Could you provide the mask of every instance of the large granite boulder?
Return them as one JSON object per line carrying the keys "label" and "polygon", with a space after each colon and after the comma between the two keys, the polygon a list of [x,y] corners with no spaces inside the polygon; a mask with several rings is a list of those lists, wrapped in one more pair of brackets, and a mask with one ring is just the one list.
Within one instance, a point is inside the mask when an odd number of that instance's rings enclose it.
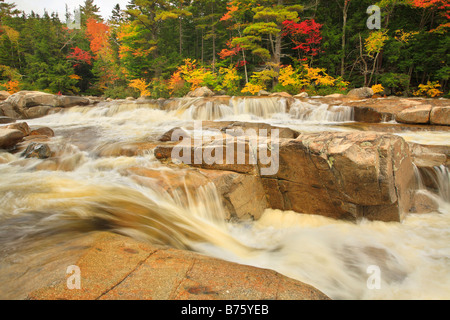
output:
{"label": "large granite boulder", "polygon": [[444,106],[440,107],[435,107],[431,110],[430,119],[431,124],[440,125],[445,125],[449,126],[450,124],[450,106]]}
{"label": "large granite boulder", "polygon": [[271,177],[263,177],[270,205],[276,209],[291,210],[302,213],[318,214],[339,219],[357,220],[361,218],[386,221],[401,221],[402,215],[409,211],[411,195],[411,186],[414,181],[413,167],[407,143],[401,138],[395,136],[370,132],[364,133],[325,133],[303,134],[296,139],[282,142],[280,146],[280,155],[279,172]]}
{"label": "large granite boulder", "polygon": [[359,88],[351,90],[347,95],[347,97],[352,98],[362,99],[371,98],[374,94],[373,90],[371,88],[367,87],[362,87],[364,88]]}
{"label": "large granite boulder", "polygon": [[207,87],[200,87],[202,88],[198,88],[195,90],[190,92],[185,96],[188,97],[192,98],[203,97],[210,97],[214,96],[214,92]]}
{"label": "large granite boulder", "polygon": [[[269,207],[284,210],[292,210],[300,213],[317,214],[338,219],[357,220],[363,218],[386,221],[400,221],[405,213],[409,212],[412,195],[411,187],[414,182],[414,172],[408,144],[401,138],[393,135],[372,132],[350,133],[322,132],[324,133],[302,134],[296,138],[279,138],[279,146],[269,139],[265,141],[266,148],[273,150],[269,153],[273,161],[264,165],[250,137],[241,137],[233,142],[235,150],[233,157],[227,158],[226,151],[211,161],[215,148],[229,148],[229,135],[198,145],[188,143],[175,146],[171,144],[158,146],[155,150],[155,157],[163,161],[176,162],[181,158],[185,159],[184,164],[209,170],[222,170],[260,177],[267,197]],[[271,166],[279,171],[266,175],[263,170]],[[278,169],[275,165],[278,151]]]}
{"label": "large granite boulder", "polygon": [[[209,257],[192,252],[153,245],[110,233],[95,233],[54,246],[46,255],[51,257],[51,252],[58,254],[57,263],[45,263],[33,261],[27,267],[31,272],[3,269],[2,273],[11,272],[15,277],[14,286],[23,285],[26,294],[13,296],[13,298],[37,300],[187,300],[330,300],[327,296],[311,286],[284,276],[274,271],[237,264]],[[76,282],[71,280],[67,270],[70,265],[76,266],[80,273],[79,289],[75,286]],[[5,278],[11,282],[11,277]],[[2,282],[2,286],[8,285]]]}

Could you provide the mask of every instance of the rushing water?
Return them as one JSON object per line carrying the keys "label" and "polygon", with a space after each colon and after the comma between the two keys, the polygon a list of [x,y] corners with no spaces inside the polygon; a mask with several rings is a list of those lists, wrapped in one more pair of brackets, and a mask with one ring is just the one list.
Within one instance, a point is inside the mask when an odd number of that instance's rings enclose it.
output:
{"label": "rushing water", "polygon": [[[450,179],[448,167],[436,167],[433,174],[437,187],[432,195],[439,203],[439,212],[421,215],[411,214],[401,223],[389,223],[362,221],[356,224],[309,215],[268,209],[257,222],[224,222],[225,213],[214,186],[208,185],[194,191],[172,192],[154,182],[137,179],[130,169],[138,167],[159,171],[161,175],[173,173],[173,169],[161,165],[150,152],[137,156],[105,156],[105,151],[114,146],[155,140],[159,135],[176,126],[187,127],[195,120],[228,120],[263,121],[304,131],[347,130],[336,122],[352,121],[352,109],[344,107],[335,108],[315,103],[298,102],[287,111],[286,101],[282,99],[262,99],[256,100],[234,99],[228,104],[211,102],[200,106],[181,101],[177,106],[167,111],[161,110],[156,105],[116,104],[103,104],[93,108],[73,108],[65,112],[26,122],[33,126],[47,126],[55,129],[56,135],[49,143],[60,159],[56,164],[50,160],[24,159],[8,153],[0,153],[0,281],[2,265],[9,263],[11,256],[29,246],[35,250],[41,242],[48,241],[57,236],[64,237],[92,231],[109,230],[136,238],[193,250],[232,261],[271,269],[314,286],[335,299],[450,299],[450,197],[449,193]],[[369,289],[370,265],[381,269],[381,286],[377,289]],[[432,143],[433,135],[426,133],[418,138]],[[14,282],[2,281],[0,286],[13,285]],[[417,170],[417,178],[422,174]]]}

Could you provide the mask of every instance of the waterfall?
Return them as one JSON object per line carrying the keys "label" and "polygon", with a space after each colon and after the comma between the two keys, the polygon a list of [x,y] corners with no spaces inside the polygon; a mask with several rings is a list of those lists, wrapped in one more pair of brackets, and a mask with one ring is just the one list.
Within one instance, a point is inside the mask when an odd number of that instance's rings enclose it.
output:
{"label": "waterfall", "polygon": [[353,121],[354,118],[353,109],[352,107],[342,106],[330,106],[326,104],[315,105],[305,102],[297,100],[291,107],[289,114],[290,114],[292,118],[300,120],[306,122],[316,122],[320,123],[327,122],[344,122]]}

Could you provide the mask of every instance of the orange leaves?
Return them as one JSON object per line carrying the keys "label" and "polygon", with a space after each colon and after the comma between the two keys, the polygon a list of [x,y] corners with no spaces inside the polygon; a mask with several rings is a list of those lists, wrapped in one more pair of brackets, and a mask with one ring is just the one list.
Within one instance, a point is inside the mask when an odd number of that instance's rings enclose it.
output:
{"label": "orange leaves", "polygon": [[68,77],[71,79],[76,80],[80,80],[83,78],[81,76],[74,74],[73,74]]}
{"label": "orange leaves", "polygon": [[20,91],[20,85],[19,81],[17,81],[11,80],[6,83],[2,85],[7,89],[5,90],[9,92],[7,93],[13,94],[19,91]]}
{"label": "orange leaves", "polygon": [[239,45],[233,46],[232,41],[233,39],[229,41],[226,44],[229,49],[224,49],[220,52],[217,54],[219,55],[221,59],[225,59],[231,56],[234,56],[238,54],[242,49]]}
{"label": "orange leaves", "polygon": [[108,43],[110,27],[109,26],[90,17],[87,22],[86,29],[86,34],[90,41],[90,46],[91,50],[95,55],[98,60],[99,55],[109,48],[109,41]]}
{"label": "orange leaves", "polygon": [[146,79],[133,79],[135,80],[131,80],[129,86],[132,88],[136,89],[140,92],[140,96],[142,97],[149,96],[151,95],[150,90],[149,92],[147,88],[151,85],[144,80]]}
{"label": "orange leaves", "polygon": [[233,5],[233,2],[230,2],[230,7],[227,7],[227,11],[228,10],[220,20],[221,21],[226,21],[231,19],[233,13],[238,11],[239,8],[237,6]]}

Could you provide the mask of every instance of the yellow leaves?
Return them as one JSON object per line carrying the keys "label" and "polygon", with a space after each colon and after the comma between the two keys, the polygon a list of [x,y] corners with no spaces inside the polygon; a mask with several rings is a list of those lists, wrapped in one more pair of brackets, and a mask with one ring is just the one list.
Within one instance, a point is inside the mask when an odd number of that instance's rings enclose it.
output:
{"label": "yellow leaves", "polygon": [[10,41],[12,43],[17,43],[19,39],[20,35],[20,33],[12,28],[8,26],[4,25],[2,25],[3,30]]}
{"label": "yellow leaves", "polygon": [[244,93],[250,93],[253,95],[257,94],[259,91],[267,89],[263,86],[258,84],[254,84],[250,82],[249,83],[248,82],[244,88],[243,88],[241,92]]}
{"label": "yellow leaves", "polygon": [[214,76],[212,72],[203,67],[199,67],[196,60],[186,59],[184,61],[184,65],[178,67],[177,71],[173,74],[169,82],[169,88],[172,93],[178,88],[180,88],[180,84],[184,84],[183,81],[189,82],[191,86],[189,90],[193,91],[201,87],[204,83],[207,78]]}
{"label": "yellow leaves", "polygon": [[83,78],[81,76],[74,74],[73,74],[68,77],[71,79],[76,80],[80,80]]}
{"label": "yellow leaves", "polygon": [[430,82],[429,80],[426,85],[422,84],[419,85],[419,89],[416,92],[412,93],[416,96],[420,96],[437,97],[443,94],[444,93],[437,88],[441,87],[438,81]]}
{"label": "yellow leaves", "polygon": [[400,42],[407,44],[415,35],[419,34],[419,32],[413,32],[415,31],[410,32],[406,32],[403,30],[396,30],[395,33],[395,39]]}
{"label": "yellow leaves", "polygon": [[374,53],[378,53],[383,49],[384,45],[389,38],[387,35],[387,30],[383,31],[379,30],[381,31],[373,31],[365,41],[365,46],[366,50],[369,55],[369,56],[373,56]]}
{"label": "yellow leaves", "polygon": [[384,86],[383,88],[382,84],[376,84],[378,85],[373,85],[372,88],[374,94],[380,93],[384,91]]}
{"label": "yellow leaves", "polygon": [[150,90],[149,92],[147,88],[150,86],[150,83],[146,84],[148,83],[144,80],[146,79],[133,79],[135,80],[131,80],[129,85],[130,87],[138,90],[139,92],[140,90],[140,96],[143,97],[147,96],[151,96]]}
{"label": "yellow leaves", "polygon": [[286,66],[288,67],[284,67],[280,69],[279,77],[278,79],[280,83],[284,86],[295,85],[298,81],[298,77],[297,79],[296,74],[292,66],[290,65]]}
{"label": "yellow leaves", "polygon": [[341,90],[345,90],[349,83],[344,81],[341,77],[334,78],[326,73],[326,70],[322,68],[316,68],[310,67],[306,64],[303,65],[295,70],[291,65],[280,67],[279,83],[284,87],[284,89],[293,93],[299,92],[308,88],[313,90],[313,87],[333,87]]}
{"label": "yellow leaves", "polygon": [[231,90],[232,89],[236,88],[238,85],[239,80],[241,79],[236,68],[232,66],[228,67],[230,68],[225,68],[221,67],[219,71],[219,73],[224,76],[223,77],[222,86],[227,88]]}

